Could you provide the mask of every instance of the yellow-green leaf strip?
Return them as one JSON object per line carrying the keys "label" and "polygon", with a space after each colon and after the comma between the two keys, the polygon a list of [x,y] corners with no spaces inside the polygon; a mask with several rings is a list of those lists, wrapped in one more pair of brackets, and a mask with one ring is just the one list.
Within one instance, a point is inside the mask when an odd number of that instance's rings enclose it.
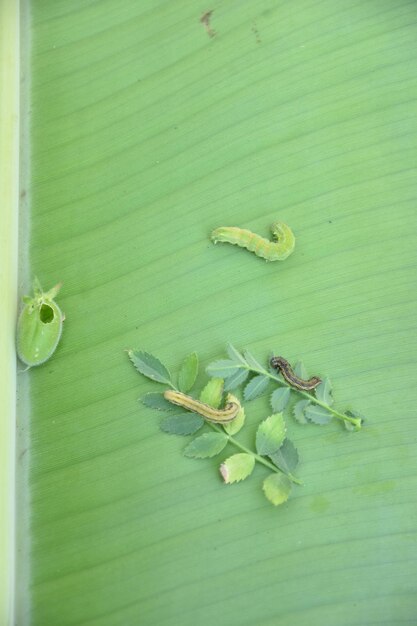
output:
{"label": "yellow-green leaf strip", "polygon": [[43,291],[38,280],[35,279],[33,296],[23,296],[24,305],[18,320],[16,346],[19,359],[29,367],[39,366],[50,358],[56,349],[61,337],[65,316],[56,302],[55,298],[61,288],[61,284],[57,284],[47,292]]}
{"label": "yellow-green leaf strip", "polygon": [[255,464],[255,459],[253,455],[245,453],[239,453],[227,458],[220,466],[220,472],[225,483],[228,484],[239,482],[247,478],[253,471]]}
{"label": "yellow-green leaf strip", "polygon": [[219,242],[232,244],[244,248],[267,261],[280,261],[284,260],[293,252],[295,245],[295,238],[291,229],[283,222],[277,221],[271,225],[271,229],[273,241],[268,240],[248,230],[237,227],[220,227],[214,230],[211,235],[211,239],[215,244]]}
{"label": "yellow-green leaf strip", "polygon": [[196,352],[193,352],[185,358],[181,367],[178,377],[178,386],[181,392],[187,393],[193,386],[195,382],[198,372],[198,356]]}
{"label": "yellow-green leaf strip", "polygon": [[222,401],[224,386],[224,380],[221,378],[214,378],[209,380],[201,392],[199,397],[200,401],[216,409],[220,407]]}

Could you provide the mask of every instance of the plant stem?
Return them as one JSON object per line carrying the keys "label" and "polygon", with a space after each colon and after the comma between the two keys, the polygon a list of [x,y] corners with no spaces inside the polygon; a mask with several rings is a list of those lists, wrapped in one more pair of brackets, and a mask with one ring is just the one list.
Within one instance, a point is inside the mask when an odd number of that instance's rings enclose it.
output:
{"label": "plant stem", "polygon": [[314,396],[302,390],[296,388],[292,386],[284,380],[266,370],[262,370],[245,367],[250,371],[254,373],[266,376],[284,386],[300,394],[311,402],[320,406],[329,412],[338,419],[343,421],[350,422],[358,430],[360,429],[362,420],[359,418],[350,417],[337,411]]}
{"label": "plant stem", "polygon": [[222,434],[227,437],[228,441],[233,445],[244,452],[254,457],[256,461],[262,464],[267,467],[271,470],[275,472],[283,472],[294,484],[303,485],[302,481],[291,474],[285,472],[264,458],[248,448],[242,444],[233,437],[224,432],[222,428],[218,427],[217,425],[207,421],[207,424],[214,430]]}

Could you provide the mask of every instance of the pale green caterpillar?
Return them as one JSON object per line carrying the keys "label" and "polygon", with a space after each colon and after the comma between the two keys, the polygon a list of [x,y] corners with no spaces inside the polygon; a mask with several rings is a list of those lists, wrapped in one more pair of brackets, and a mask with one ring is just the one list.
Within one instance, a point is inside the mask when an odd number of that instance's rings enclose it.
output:
{"label": "pale green caterpillar", "polygon": [[284,260],[293,252],[295,244],[295,238],[291,229],[284,222],[276,222],[271,225],[272,234],[275,241],[270,241],[245,229],[237,227],[219,227],[212,232],[211,238],[214,243],[221,242],[225,242],[245,248],[267,261],[271,261]]}
{"label": "pale green caterpillar", "polygon": [[228,402],[224,409],[216,409],[207,404],[197,400],[181,392],[166,390],[164,394],[165,399],[174,404],[185,408],[200,415],[210,421],[217,423],[226,423],[232,421],[237,415],[241,407],[235,402]]}

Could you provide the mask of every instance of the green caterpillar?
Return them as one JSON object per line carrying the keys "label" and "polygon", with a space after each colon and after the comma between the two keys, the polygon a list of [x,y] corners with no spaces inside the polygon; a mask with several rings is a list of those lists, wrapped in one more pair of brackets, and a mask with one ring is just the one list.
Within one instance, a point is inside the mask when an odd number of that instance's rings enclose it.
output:
{"label": "green caterpillar", "polygon": [[271,261],[284,260],[293,252],[295,244],[295,238],[291,229],[284,222],[276,222],[271,225],[272,234],[275,241],[270,241],[245,229],[237,227],[219,227],[212,232],[211,238],[214,243],[221,242],[225,242],[245,248],[267,261]]}

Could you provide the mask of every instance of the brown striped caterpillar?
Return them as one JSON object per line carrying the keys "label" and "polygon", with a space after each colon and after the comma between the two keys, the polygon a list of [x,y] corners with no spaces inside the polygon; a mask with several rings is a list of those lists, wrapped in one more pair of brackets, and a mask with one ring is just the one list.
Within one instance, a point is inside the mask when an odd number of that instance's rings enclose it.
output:
{"label": "brown striped caterpillar", "polygon": [[174,404],[180,406],[198,414],[212,422],[219,423],[224,423],[231,422],[237,415],[241,407],[235,402],[229,402],[226,404],[224,409],[216,409],[207,404],[197,400],[183,393],[170,390],[166,390],[164,394],[165,399]]}
{"label": "brown striped caterpillar", "polygon": [[295,374],[291,366],[285,358],[281,357],[272,357],[270,363],[272,367],[277,369],[281,371],[282,375],[287,382],[293,387],[301,390],[308,391],[312,390],[316,387],[322,382],[319,377],[315,376],[307,380],[302,379]]}
{"label": "brown striped caterpillar", "polygon": [[237,227],[219,227],[212,232],[211,238],[214,243],[221,242],[225,242],[245,248],[267,261],[271,261],[284,260],[293,252],[295,244],[295,238],[292,231],[287,225],[282,222],[276,222],[271,225],[271,229],[274,241],[270,241],[245,229]]}

